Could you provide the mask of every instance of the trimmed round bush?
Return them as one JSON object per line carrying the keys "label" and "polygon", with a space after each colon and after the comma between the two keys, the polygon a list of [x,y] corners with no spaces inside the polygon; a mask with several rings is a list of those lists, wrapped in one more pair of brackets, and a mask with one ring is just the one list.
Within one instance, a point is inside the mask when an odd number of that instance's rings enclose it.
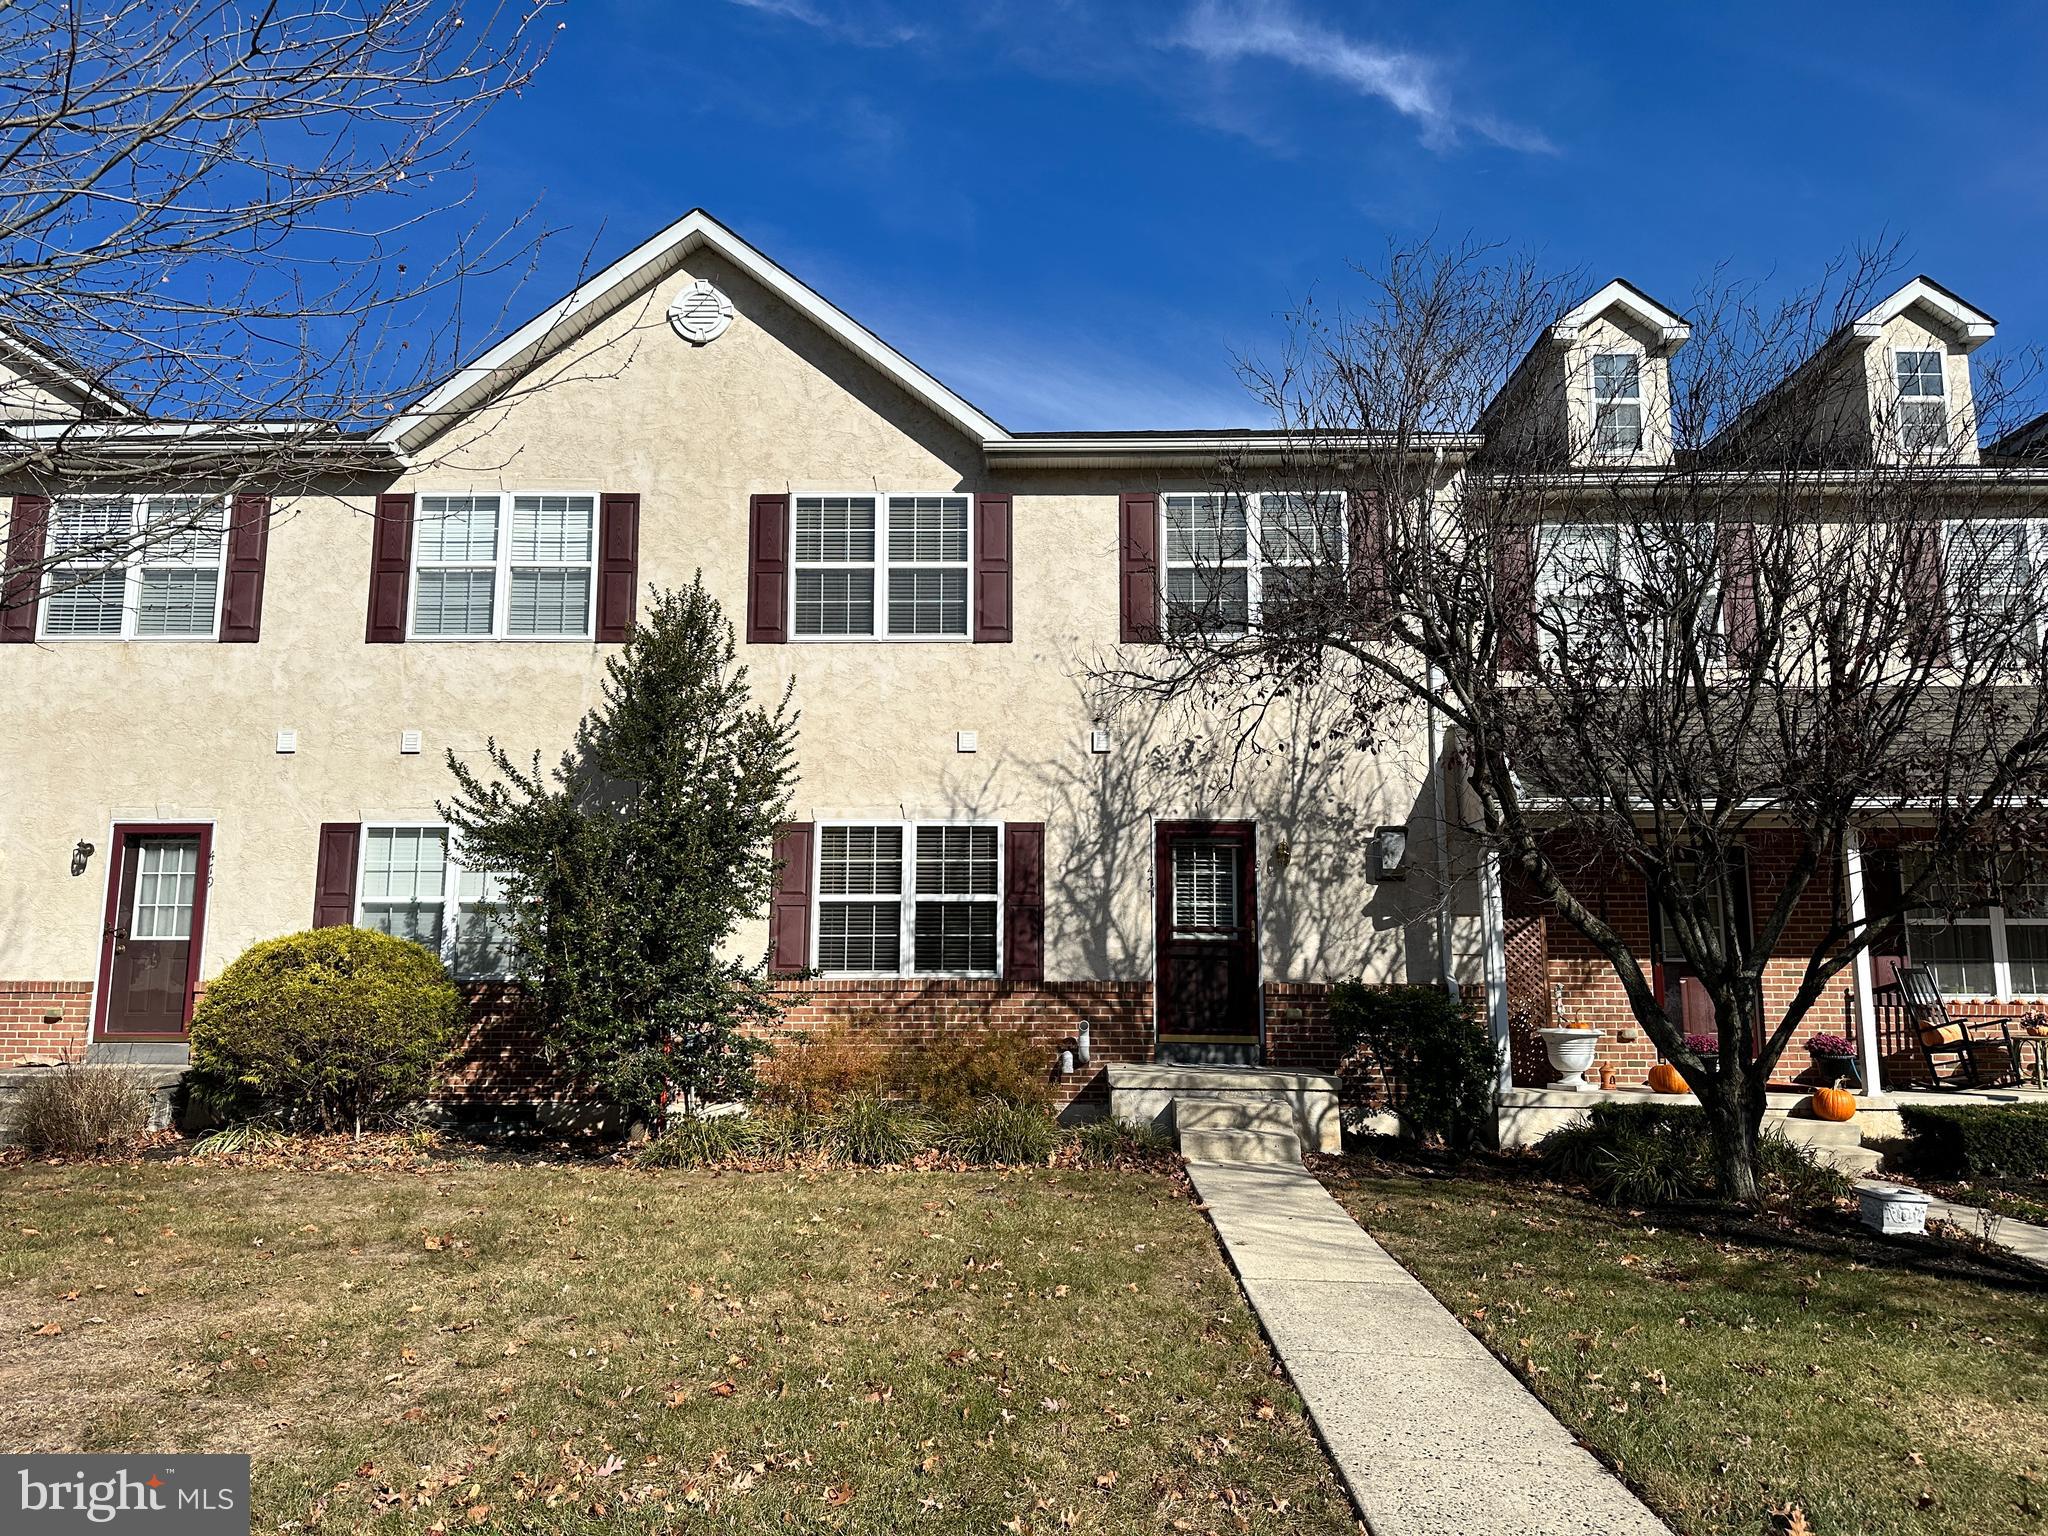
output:
{"label": "trimmed round bush", "polygon": [[464,1025],[463,1001],[439,959],[417,944],[357,927],[326,927],[256,944],[208,984],[190,1027],[194,1073],[245,1098],[260,1101],[290,1122],[324,1130],[363,1129],[426,1097]]}

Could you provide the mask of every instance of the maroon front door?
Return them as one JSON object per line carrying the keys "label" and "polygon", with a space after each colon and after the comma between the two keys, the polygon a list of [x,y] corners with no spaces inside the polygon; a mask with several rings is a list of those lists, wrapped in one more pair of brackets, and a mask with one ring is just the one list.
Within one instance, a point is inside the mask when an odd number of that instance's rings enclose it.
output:
{"label": "maroon front door", "polygon": [[202,947],[210,856],[210,829],[200,824],[117,826],[109,864],[109,896],[104,923],[96,1033],[102,1039],[173,1040],[183,1039],[190,1021]]}
{"label": "maroon front door", "polygon": [[1161,1061],[1197,1063],[1255,1063],[1259,1060],[1261,1018],[1258,969],[1254,827],[1245,823],[1161,822],[1156,828],[1157,1054]]}

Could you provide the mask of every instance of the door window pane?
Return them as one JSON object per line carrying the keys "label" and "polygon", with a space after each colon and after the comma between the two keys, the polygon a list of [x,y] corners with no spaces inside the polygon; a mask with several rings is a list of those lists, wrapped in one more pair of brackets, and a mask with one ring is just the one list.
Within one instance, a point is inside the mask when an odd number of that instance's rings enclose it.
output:
{"label": "door window pane", "polygon": [[1238,848],[1234,844],[1184,841],[1172,844],[1173,926],[1176,931],[1235,931],[1238,926],[1237,889]]}
{"label": "door window pane", "polygon": [[134,939],[185,940],[191,938],[191,923],[197,876],[197,839],[188,837],[141,839],[137,844],[138,873],[129,936]]}

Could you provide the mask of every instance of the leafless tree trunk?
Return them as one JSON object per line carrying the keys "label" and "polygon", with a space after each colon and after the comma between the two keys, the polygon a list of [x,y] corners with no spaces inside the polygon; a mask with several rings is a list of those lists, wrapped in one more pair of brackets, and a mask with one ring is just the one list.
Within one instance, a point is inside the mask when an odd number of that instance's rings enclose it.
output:
{"label": "leafless tree trunk", "polygon": [[[1840,877],[1852,830],[1913,824],[1927,840],[1903,887],[1906,906],[1963,902],[1993,845],[2033,839],[2048,778],[2048,704],[2037,678],[2048,596],[2006,531],[2046,487],[2020,469],[1975,463],[1976,419],[1914,430],[1911,452],[1860,451],[1836,421],[1856,356],[1841,345],[1845,326],[1879,294],[1890,253],[1860,254],[1782,304],[1714,275],[1698,293],[1690,344],[1670,362],[1670,451],[1657,463],[1601,468],[1581,447],[1516,429],[1517,368],[1563,312],[1573,282],[1487,248],[1401,249],[1365,274],[1366,298],[1356,311],[1302,314],[1288,355],[1245,374],[1295,442],[1283,463],[1239,464],[1220,484],[1212,535],[1181,540],[1182,573],[1170,573],[1163,644],[1125,653],[1100,679],[1126,705],[1195,693],[1252,724],[1274,697],[1314,692],[1343,700],[1352,741],[1368,752],[1417,704],[1450,722],[1479,837],[1536,899],[1586,937],[1618,976],[1636,1021],[1699,1094],[1714,1132],[1726,1196],[1754,1202],[1765,1084],[1792,1035],[1834,978],[1898,925],[1897,912],[1851,914]],[[1716,1050],[1695,1052],[1652,984],[1651,957],[1604,916],[1598,886],[1617,868],[1638,877],[1716,1012]],[[1750,926],[1737,921],[1745,845],[1765,833],[1793,849]],[[1993,420],[2018,388],[2012,373],[1991,366],[1977,374],[1976,417]],[[1771,956],[1801,964],[1790,1000],[1766,1013],[1762,977]],[[1462,469],[1457,434],[1477,422],[1486,441]],[[1910,424],[1877,420],[1874,441],[1896,444]]]}

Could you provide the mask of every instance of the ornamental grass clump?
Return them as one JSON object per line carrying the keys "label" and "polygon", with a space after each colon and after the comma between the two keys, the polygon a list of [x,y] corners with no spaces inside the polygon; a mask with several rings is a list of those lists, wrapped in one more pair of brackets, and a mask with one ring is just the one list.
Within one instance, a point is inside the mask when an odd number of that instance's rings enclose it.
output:
{"label": "ornamental grass clump", "polygon": [[931,1121],[917,1111],[876,1094],[854,1094],[823,1121],[820,1140],[822,1148],[830,1157],[859,1166],[887,1166],[907,1163],[932,1144],[936,1131]]}
{"label": "ornamental grass clump", "polygon": [[69,1061],[38,1073],[18,1094],[12,1116],[12,1138],[33,1155],[87,1157],[128,1151],[141,1137],[149,1124],[150,1098],[131,1072],[115,1067],[89,1066]]}
{"label": "ornamental grass clump", "polygon": [[[1715,1149],[1704,1111],[1694,1106],[1609,1102],[1592,1105],[1584,1122],[1552,1133],[1537,1148],[1547,1174],[1581,1187],[1614,1205],[1649,1207],[1711,1200],[1718,1184]],[[1818,1161],[1811,1150],[1771,1133],[1759,1138],[1756,1158],[1765,1191],[1797,1206],[1823,1205],[1847,1191],[1847,1181],[1837,1170]]]}
{"label": "ornamental grass clump", "polygon": [[987,1165],[1041,1164],[1050,1160],[1059,1145],[1060,1133],[1055,1121],[1040,1108],[1010,1104],[993,1098],[982,1101],[949,1127],[942,1142],[947,1151],[965,1162]]}

